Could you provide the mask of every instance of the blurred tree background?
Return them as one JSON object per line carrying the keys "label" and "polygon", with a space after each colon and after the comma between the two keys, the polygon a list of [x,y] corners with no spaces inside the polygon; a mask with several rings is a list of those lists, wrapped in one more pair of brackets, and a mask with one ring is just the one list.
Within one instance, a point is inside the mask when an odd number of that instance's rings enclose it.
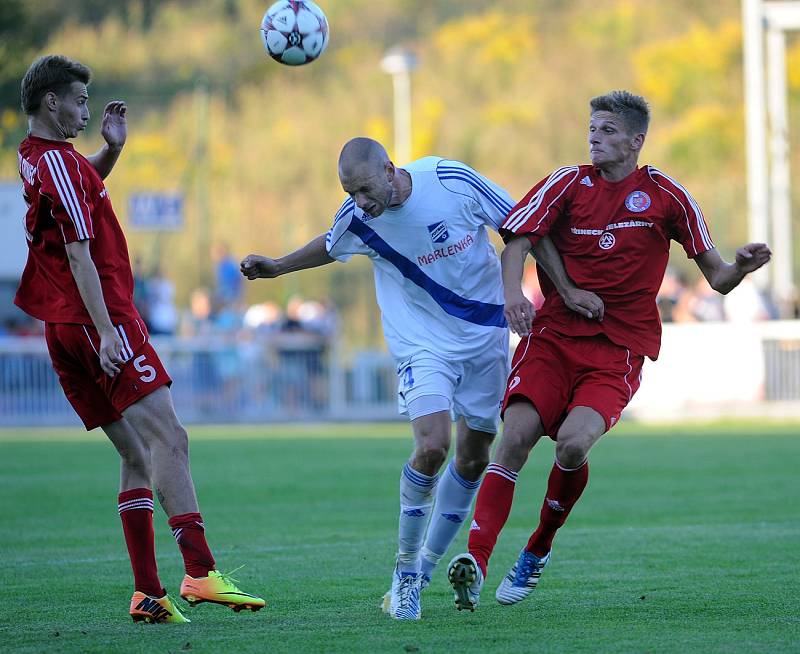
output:
{"label": "blurred tree background", "polygon": [[[652,163],[681,180],[703,207],[717,245],[726,257],[747,238],[740,1],[736,0],[671,0],[659,3],[630,0],[569,0],[425,1],[319,0],[332,28],[329,49],[317,63],[301,68],[280,67],[264,54],[257,27],[270,0],[70,0],[68,13],[61,0],[4,0],[0,5],[0,178],[17,177],[16,148],[27,127],[19,108],[19,80],[35,56],[55,52],[77,58],[93,68],[95,79],[90,88],[93,117],[87,133],[75,143],[85,153],[99,147],[99,117],[106,101],[120,97],[129,103],[129,138],[122,160],[107,182],[118,214],[125,227],[129,194],[140,190],[182,191],[186,197],[186,226],[180,233],[159,235],[127,230],[131,251],[150,267],[158,264],[177,285],[179,303],[185,304],[192,289],[208,281],[211,269],[210,247],[225,242],[238,257],[251,252],[281,255],[327,229],[343,197],[335,163],[342,144],[356,134],[381,139],[392,152],[392,82],[378,64],[386,50],[398,44],[414,50],[420,62],[412,78],[414,157],[433,154],[464,160],[505,187],[517,198],[558,164],[585,162],[589,98],[619,87],[643,94],[651,102],[653,121],[641,163]],[[248,300],[284,300],[292,293],[334,301],[343,313],[349,336],[361,344],[379,343],[369,262],[357,261],[248,286]],[[799,125],[800,41],[790,37],[788,62],[793,125]],[[792,131],[792,167],[800,171],[798,129]],[[673,259],[681,267],[682,252]]]}

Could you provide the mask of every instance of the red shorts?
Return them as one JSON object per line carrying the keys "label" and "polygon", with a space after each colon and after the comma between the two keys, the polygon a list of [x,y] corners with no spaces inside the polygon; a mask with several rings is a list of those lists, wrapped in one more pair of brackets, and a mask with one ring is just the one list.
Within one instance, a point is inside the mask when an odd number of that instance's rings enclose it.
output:
{"label": "red shorts", "polygon": [[125,345],[126,362],[119,365],[121,371],[115,376],[110,378],[101,368],[98,353],[100,338],[94,326],[62,323],[46,323],[45,336],[52,363],[67,398],[88,430],[120,420],[123,411],[138,400],[171,381],[149,340],[146,328],[140,319],[116,327]]}
{"label": "red shorts", "polygon": [[607,430],[613,427],[639,387],[644,357],[632,353],[626,348],[613,343],[604,335],[585,337],[573,337],[559,334],[546,327],[536,331],[519,343],[514,354],[510,376],[502,407],[502,415],[511,401],[525,397],[533,404],[540,416],[546,433],[554,440],[561,425],[569,412],[576,406],[584,406],[594,409],[604,418]]}

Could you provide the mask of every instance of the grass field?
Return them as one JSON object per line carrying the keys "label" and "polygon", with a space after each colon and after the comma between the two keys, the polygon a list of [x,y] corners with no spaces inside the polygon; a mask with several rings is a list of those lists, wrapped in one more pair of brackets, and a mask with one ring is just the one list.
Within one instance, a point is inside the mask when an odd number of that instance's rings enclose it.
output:
{"label": "grass field", "polygon": [[[223,570],[246,564],[236,575],[244,589],[264,594],[269,604],[264,612],[239,614],[207,604],[186,611],[193,624],[180,626],[132,624],[126,613],[133,585],[116,509],[117,458],[113,448],[97,435],[71,430],[0,430],[0,649],[5,652],[503,652],[800,652],[800,480],[800,425],[718,425],[647,428],[624,422],[593,451],[589,489],[556,539],[553,558],[532,598],[512,608],[496,604],[493,590],[533,528],[552,458],[552,444],[540,443],[519,479],[514,510],[496,548],[481,606],[474,615],[455,612],[443,568],[423,595],[423,620],[419,623],[394,623],[377,608],[389,582],[394,556],[399,470],[411,447],[406,425],[215,427],[192,428],[193,468],[210,544]],[[174,595],[183,572],[180,558],[160,508],[156,512],[157,549],[162,579]],[[463,549],[467,534],[461,534],[450,553]]]}

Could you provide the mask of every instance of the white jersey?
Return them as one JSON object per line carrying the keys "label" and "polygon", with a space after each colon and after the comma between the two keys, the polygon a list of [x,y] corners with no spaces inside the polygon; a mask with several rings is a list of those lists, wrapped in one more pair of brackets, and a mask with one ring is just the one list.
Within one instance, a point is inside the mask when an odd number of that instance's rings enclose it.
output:
{"label": "white jersey", "polygon": [[496,232],[514,203],[507,192],[463,163],[427,156],[404,167],[413,180],[411,194],[402,205],[388,208],[376,219],[362,212],[350,197],[343,203],[326,238],[327,251],[332,258],[345,262],[354,254],[363,254],[372,259],[377,300],[381,311],[385,339],[392,355],[400,364],[423,350],[460,360],[505,341],[507,325],[503,313],[502,281],[498,256],[489,238],[487,227]]}

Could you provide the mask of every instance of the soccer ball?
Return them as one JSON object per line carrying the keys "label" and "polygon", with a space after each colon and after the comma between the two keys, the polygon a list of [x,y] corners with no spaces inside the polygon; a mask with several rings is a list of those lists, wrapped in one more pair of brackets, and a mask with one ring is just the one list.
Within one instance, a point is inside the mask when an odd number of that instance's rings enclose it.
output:
{"label": "soccer ball", "polygon": [[322,10],[311,0],[279,0],[270,7],[263,17],[260,30],[263,43],[267,52],[272,58],[280,63],[293,66],[304,65],[317,59],[324,51],[328,43],[329,31],[327,19]]}

